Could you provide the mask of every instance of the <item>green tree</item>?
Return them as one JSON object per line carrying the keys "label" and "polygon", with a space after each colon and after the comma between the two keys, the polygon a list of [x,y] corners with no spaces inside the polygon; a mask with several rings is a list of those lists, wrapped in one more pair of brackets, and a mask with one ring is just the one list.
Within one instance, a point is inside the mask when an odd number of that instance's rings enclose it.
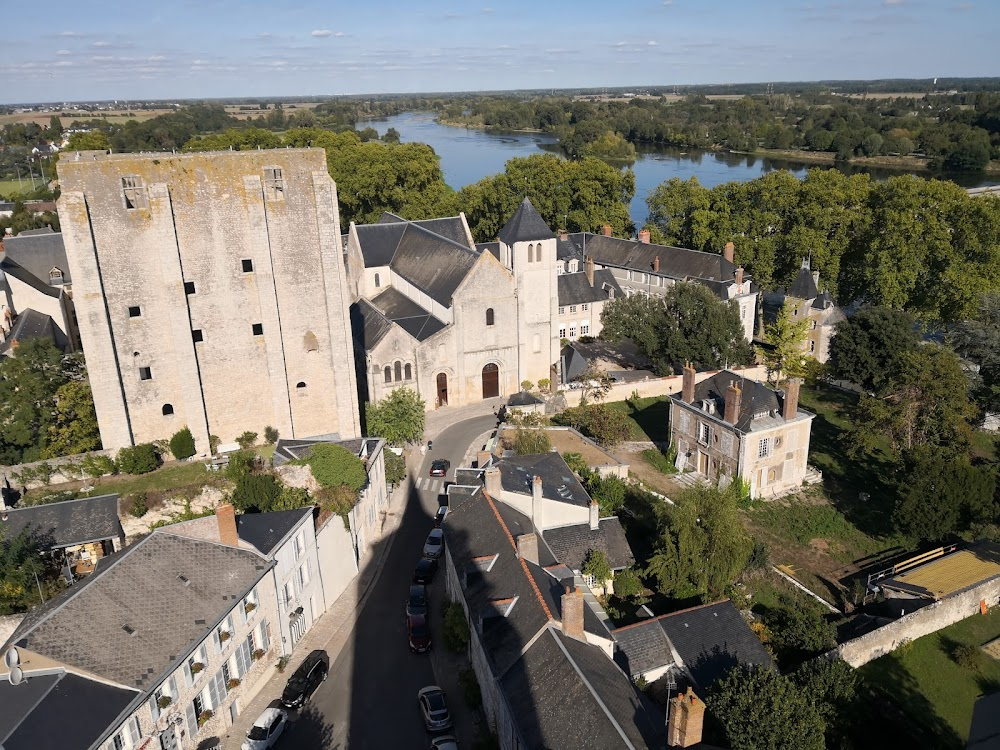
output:
{"label": "green tree", "polygon": [[675,505],[668,509],[661,524],[656,549],[649,560],[646,573],[655,579],[661,593],[676,598],[696,596],[711,599],[722,595],[725,590],[744,570],[753,548],[752,539],[744,528],[739,513],[740,483],[732,482],[726,488],[704,485],[688,489],[679,495]]}
{"label": "green tree", "polygon": [[6,530],[0,528],[0,614],[4,615],[22,612],[40,604],[36,574],[43,590],[48,589],[48,597],[57,586],[58,569],[53,571],[48,564],[53,558],[43,554],[45,540],[26,528],[16,535],[10,536]]}
{"label": "green tree", "polygon": [[189,428],[185,426],[171,437],[169,445],[171,452],[176,460],[183,460],[189,458],[196,453],[195,441]]}
{"label": "green tree", "polygon": [[386,482],[392,485],[400,483],[406,477],[406,468],[405,459],[391,450],[384,450]]}
{"label": "green tree", "polygon": [[605,582],[612,580],[613,574],[606,553],[600,550],[595,550],[591,549],[586,555],[581,570],[584,575],[591,576],[598,586],[603,586]]}
{"label": "green tree", "polygon": [[553,423],[573,427],[606,447],[612,447],[628,439],[631,433],[631,424],[627,415],[604,404],[584,404],[566,409],[552,418]]}
{"label": "green tree", "polygon": [[87,452],[101,449],[101,442],[97,419],[89,382],[85,380],[72,380],[59,387],[54,396],[53,422],[48,428],[48,437],[42,456],[48,458]]}
{"label": "green tree", "polygon": [[65,150],[66,152],[90,150],[106,151],[110,149],[111,145],[107,133],[102,130],[94,130],[85,132],[72,134],[68,140],[68,144]]}
{"label": "green tree", "polygon": [[247,473],[238,478],[231,499],[232,505],[242,512],[270,512],[282,496],[282,486],[275,476],[271,474],[253,474]]}
{"label": "green tree", "polygon": [[547,453],[551,450],[552,446],[547,434],[541,430],[518,429],[514,431],[514,436],[509,442],[510,447],[518,455],[529,455],[534,454]]}
{"label": "green tree", "polygon": [[850,381],[870,392],[880,392],[902,369],[905,355],[915,350],[919,342],[913,317],[907,313],[883,307],[864,306],[851,318],[837,324],[836,333],[830,344],[830,373],[837,379]]}
{"label": "green tree", "polygon": [[793,322],[786,305],[782,305],[774,321],[765,326],[764,341],[770,346],[762,347],[760,351],[767,369],[769,381],[779,379],[782,373],[787,377],[802,377],[805,373],[806,356],[802,349],[809,330],[810,322],[807,318]]}
{"label": "green tree", "polygon": [[843,725],[858,694],[859,679],[857,671],[844,661],[837,659],[814,659],[805,663],[791,675],[791,679],[812,702],[827,726],[828,745],[835,746],[831,741],[831,730],[838,724]]}
{"label": "green tree", "polygon": [[[15,464],[37,460],[45,453],[50,427],[56,426],[55,399],[59,389],[69,381],[62,354],[49,339],[30,339],[17,346],[16,355],[0,360],[0,463]],[[81,403],[78,399],[71,398],[64,402],[67,406]]]}
{"label": "green tree", "polygon": [[595,473],[587,477],[587,488],[593,498],[599,502],[601,517],[616,515],[624,506],[626,494],[626,485],[624,481],[616,476],[603,477]]}
{"label": "green tree", "polygon": [[974,316],[958,324],[952,332],[948,340],[958,353],[976,363],[979,367],[973,392],[973,396],[982,410],[1000,412],[1000,293],[992,293],[984,296]]}
{"label": "green tree", "polygon": [[639,574],[631,568],[626,568],[616,573],[614,577],[614,583],[613,585],[615,596],[624,599],[633,599],[642,595],[644,588]]}
{"label": "green tree", "polygon": [[275,444],[279,437],[279,433],[277,429],[270,425],[265,427],[264,434],[266,444],[271,445]]}
{"label": "green tree", "polygon": [[781,591],[775,604],[764,607],[761,616],[771,633],[770,643],[775,650],[778,661],[784,668],[795,667],[807,660],[832,649],[836,644],[836,631],[834,625],[827,620],[825,612],[818,603],[802,594],[792,594]]}
{"label": "green tree", "polygon": [[157,469],[160,464],[160,457],[153,443],[142,443],[120,449],[115,460],[118,471],[122,473],[136,475],[148,473]]}
{"label": "green tree", "polygon": [[241,450],[247,450],[253,447],[256,443],[258,437],[258,433],[251,431],[245,431],[236,438],[237,445],[238,444]]}
{"label": "green tree", "polygon": [[763,667],[756,666],[751,668],[735,668],[714,685],[706,700],[709,711],[721,724],[732,750],[823,750],[825,724],[813,702],[788,678]]}
{"label": "green tree", "polygon": [[392,445],[399,446],[420,441],[424,432],[426,405],[417,392],[410,388],[397,388],[386,398],[377,403],[367,403],[365,410],[368,435],[383,437]]}
{"label": "green tree", "polygon": [[281,487],[280,493],[278,497],[273,503],[271,507],[271,511],[286,510],[292,510],[304,507],[311,503],[311,498],[307,489],[296,487],[291,487],[286,485]]}
{"label": "green tree", "polygon": [[364,464],[358,456],[340,445],[325,443],[319,443],[311,447],[308,456],[297,462],[309,466],[314,477],[321,487],[328,488],[345,486],[357,493],[368,483]]}

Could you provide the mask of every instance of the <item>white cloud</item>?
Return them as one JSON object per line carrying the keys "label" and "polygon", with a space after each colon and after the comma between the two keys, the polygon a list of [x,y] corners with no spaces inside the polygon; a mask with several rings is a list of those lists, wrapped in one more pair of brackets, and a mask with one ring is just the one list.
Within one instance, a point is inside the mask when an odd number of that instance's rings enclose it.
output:
{"label": "white cloud", "polygon": [[658,46],[658,42],[654,41],[655,40],[651,40],[647,42],[647,46]]}
{"label": "white cloud", "polygon": [[70,50],[61,49],[54,52],[58,56],[66,56],[72,54]]}
{"label": "white cloud", "polygon": [[98,48],[103,48],[110,47],[111,43],[107,41],[99,40],[101,41],[96,41],[92,43],[92,46]]}
{"label": "white cloud", "polygon": [[893,6],[900,5],[904,4],[905,0],[884,0],[884,6]]}
{"label": "white cloud", "polygon": [[333,35],[333,31],[326,29],[320,29],[311,31],[311,36],[318,38],[324,38],[329,37]]}
{"label": "white cloud", "polygon": [[340,31],[333,33],[333,37],[339,38],[347,36],[344,32]]}
{"label": "white cloud", "polygon": [[481,9],[481,14],[486,15],[493,14],[494,10],[495,9],[488,7]]}
{"label": "white cloud", "polygon": [[59,33],[59,36],[64,37],[79,37],[83,35],[78,32],[72,31],[64,31]]}

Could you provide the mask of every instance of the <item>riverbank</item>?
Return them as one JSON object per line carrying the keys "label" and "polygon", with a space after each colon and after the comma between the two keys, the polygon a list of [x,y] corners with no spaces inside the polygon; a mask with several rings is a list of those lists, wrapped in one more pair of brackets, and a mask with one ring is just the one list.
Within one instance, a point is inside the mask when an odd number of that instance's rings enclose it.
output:
{"label": "riverbank", "polygon": [[[900,156],[852,157],[845,162],[837,162],[834,152],[806,151],[791,149],[760,149],[750,152],[731,151],[731,153],[749,156],[758,156],[795,162],[819,164],[833,166],[840,164],[846,164],[853,167],[891,169],[909,172],[918,172],[933,171],[930,166],[930,159],[926,157]],[[1000,174],[1000,161],[991,161],[982,171],[987,173]]]}

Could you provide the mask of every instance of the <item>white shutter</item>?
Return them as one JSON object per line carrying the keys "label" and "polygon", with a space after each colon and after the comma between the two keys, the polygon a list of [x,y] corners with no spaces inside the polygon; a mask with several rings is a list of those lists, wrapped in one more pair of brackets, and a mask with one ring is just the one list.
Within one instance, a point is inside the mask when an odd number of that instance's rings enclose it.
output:
{"label": "white shutter", "polygon": [[237,608],[241,624],[247,624],[246,599],[240,602]]}
{"label": "white shutter", "polygon": [[187,687],[191,687],[194,682],[194,678],[191,672],[190,665],[190,659],[184,663],[183,672],[184,670],[185,682]]}
{"label": "white shutter", "polygon": [[155,693],[149,700],[149,705],[153,723],[156,723],[160,715],[160,711]]}
{"label": "white shutter", "polygon": [[127,725],[130,740],[132,747],[136,746],[142,737],[141,730],[139,726],[137,718],[133,716],[128,720]]}
{"label": "white shutter", "polygon": [[194,702],[190,701],[186,704],[185,713],[187,721],[189,736],[195,736],[200,731],[197,723],[197,717]]}
{"label": "white shutter", "polygon": [[260,624],[260,648],[267,653],[270,647],[267,629],[267,621],[265,618]]}
{"label": "white shutter", "polygon": [[216,654],[220,654],[222,650],[222,646],[219,637],[219,632],[218,628],[213,631],[213,643]]}

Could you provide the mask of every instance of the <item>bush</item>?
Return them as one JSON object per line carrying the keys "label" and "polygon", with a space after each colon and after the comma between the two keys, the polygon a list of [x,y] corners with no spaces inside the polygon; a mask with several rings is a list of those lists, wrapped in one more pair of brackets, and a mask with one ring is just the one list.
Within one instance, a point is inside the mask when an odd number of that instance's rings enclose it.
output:
{"label": "bush", "polygon": [[96,479],[106,475],[112,475],[117,472],[117,468],[113,460],[109,457],[105,455],[95,455],[91,456],[87,456],[83,459],[82,466],[83,471],[89,477]]}
{"label": "bush", "polygon": [[577,407],[572,407],[553,417],[552,421],[557,424],[574,427],[604,446],[613,447],[627,439],[631,433],[631,423],[629,417],[623,412],[611,408],[603,404],[588,404]]}
{"label": "bush", "polygon": [[306,458],[299,462],[310,467],[313,476],[322,487],[329,488],[345,485],[356,493],[362,489],[368,480],[364,465],[360,458],[342,446],[324,443],[314,445]]}
{"label": "bush", "polygon": [[652,467],[664,474],[673,474],[677,472],[677,469],[673,462],[663,453],[654,447],[643,451],[641,455]]}
{"label": "bush", "polygon": [[279,431],[275,428],[271,426],[266,426],[264,432],[264,436],[266,444],[271,445],[277,442],[279,435]]}
{"label": "bush", "polygon": [[584,477],[591,473],[588,465],[580,453],[572,452],[562,453],[562,456],[571,470],[577,474]]}
{"label": "bush", "polygon": [[548,392],[550,388],[551,384],[551,380],[547,378],[543,378],[538,381],[538,390],[544,392]]}
{"label": "bush", "polygon": [[217,454],[217,450],[222,440],[216,435],[210,435],[209,438],[210,453],[213,455]]}
{"label": "bush", "polygon": [[520,385],[522,391],[532,391],[534,388],[534,383],[529,380],[523,380]]}
{"label": "bush", "polygon": [[306,489],[296,487],[282,486],[279,497],[272,505],[270,510],[274,511],[283,510],[292,510],[304,507],[311,503],[310,495]]}
{"label": "bush", "polygon": [[236,481],[241,477],[253,471],[257,465],[258,457],[254,452],[247,450],[240,450],[229,455],[229,461],[226,470],[226,474],[229,479]]}
{"label": "bush", "polygon": [[384,451],[386,480],[388,484],[395,485],[402,481],[406,475],[406,468],[405,459],[400,455],[398,455],[393,451],[386,449]]}
{"label": "bush", "polygon": [[274,476],[269,474],[244,474],[237,481],[231,500],[233,505],[242,512],[266,512],[271,510],[282,494],[282,486]]}
{"label": "bush", "polygon": [[514,431],[514,438],[505,438],[505,443],[514,451],[519,455],[526,455],[547,453],[551,450],[552,446],[550,439],[544,431],[539,430],[518,429]]}
{"label": "bush", "polygon": [[613,578],[613,574],[606,554],[600,550],[589,550],[583,563],[582,570],[583,574],[593,577],[596,585],[603,586],[604,583]]}
{"label": "bush", "polygon": [[463,653],[468,645],[470,636],[468,623],[466,619],[464,610],[458,602],[449,602],[444,605],[442,616],[442,623],[443,639],[448,649],[456,653]]}
{"label": "bush", "polygon": [[250,431],[245,431],[235,439],[242,450],[247,450],[251,448],[256,444],[258,433]]}
{"label": "bush", "polygon": [[176,460],[184,460],[196,454],[195,442],[192,434],[189,428],[185,426],[171,437],[169,444],[170,451]]}
{"label": "bush", "polygon": [[640,596],[643,592],[644,588],[641,580],[637,572],[631,568],[627,568],[616,573],[614,577],[614,592],[616,596],[622,599],[629,599]]}
{"label": "bush", "polygon": [[747,571],[755,571],[763,569],[768,565],[770,551],[768,545],[764,542],[758,539],[754,539],[751,553],[746,566]]}
{"label": "bush", "polygon": [[463,697],[468,708],[475,710],[479,708],[482,704],[482,699],[480,687],[477,679],[474,670],[468,668],[460,671],[459,676],[459,685],[462,691]]}
{"label": "bush", "polygon": [[594,499],[599,503],[601,517],[614,516],[625,504],[626,487],[625,482],[617,476],[602,477],[598,474],[590,474],[587,479],[587,488]]}
{"label": "bush", "polygon": [[135,475],[148,473],[158,468],[160,464],[160,457],[152,443],[144,443],[120,449],[116,459],[117,468],[120,472]]}
{"label": "bush", "polygon": [[986,664],[986,658],[984,653],[981,648],[968,644],[959,644],[952,650],[951,655],[956,664],[966,669],[977,673],[983,670]]}
{"label": "bush", "polygon": [[147,498],[145,493],[137,493],[131,497],[130,508],[130,512],[133,517],[140,518],[146,514],[148,510],[147,503]]}

